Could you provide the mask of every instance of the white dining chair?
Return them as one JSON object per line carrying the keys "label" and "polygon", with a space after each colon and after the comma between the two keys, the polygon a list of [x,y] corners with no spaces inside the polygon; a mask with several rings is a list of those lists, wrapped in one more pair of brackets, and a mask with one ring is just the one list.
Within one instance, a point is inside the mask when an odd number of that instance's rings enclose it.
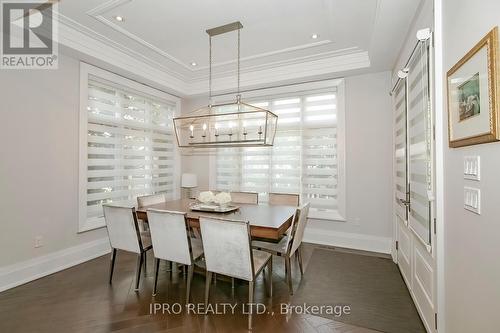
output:
{"label": "white dining chair", "polygon": [[205,292],[205,306],[208,306],[211,280],[214,273],[248,281],[249,285],[249,291],[248,302],[250,309],[248,320],[248,328],[251,329],[252,325],[252,307],[254,296],[254,285],[256,277],[267,265],[268,269],[267,289],[269,297],[272,297],[272,255],[266,252],[251,249],[251,240],[249,223],[244,221],[238,221],[204,217],[200,217],[200,224],[207,272]]}
{"label": "white dining chair", "polygon": [[300,202],[300,197],[298,194],[278,193],[269,193],[269,204],[272,205],[284,205],[298,207]]}
{"label": "white dining chair", "polygon": [[[147,206],[161,203],[166,202],[166,198],[164,193],[158,193],[156,194],[151,195],[139,196],[137,198],[137,203],[139,208]],[[141,231],[146,231],[147,233],[149,229],[149,225],[144,221],[141,221],[140,227]]]}
{"label": "white dining chair", "polygon": [[140,277],[142,264],[146,262],[146,252],[152,248],[151,239],[147,234],[140,232],[136,215],[135,208],[106,205],[102,205],[110,243],[112,250],[110,269],[109,283],[111,284],[112,280],[117,250],[121,250],[138,254],[135,291],[139,290]]}
{"label": "white dining chair", "polygon": [[250,192],[230,192],[231,197],[231,201],[234,203],[253,204],[258,204],[258,193]]}
{"label": "white dining chair", "polygon": [[194,262],[202,257],[203,253],[203,249],[201,243],[197,242],[192,242],[189,232],[190,228],[186,218],[185,213],[152,209],[148,209],[147,213],[150,229],[154,255],[156,259],[155,266],[155,276],[153,296],[156,296],[157,288],[158,275],[160,260],[164,260],[175,263],[188,266],[188,275],[186,289],[186,305],[189,301],[194,267]]}
{"label": "white dining chair", "polygon": [[157,193],[157,194],[142,196],[137,197],[137,199],[138,207],[142,207],[161,203],[166,202],[166,198],[164,193]]}
{"label": "white dining chair", "polygon": [[300,269],[301,275],[303,275],[303,270],[302,255],[300,249],[302,242],[310,205],[310,203],[306,203],[297,209],[290,228],[290,233],[286,235],[277,243],[262,241],[252,241],[252,248],[268,252],[271,254],[284,257],[285,263],[286,280],[289,288],[290,295],[293,295],[293,288],[291,274],[291,259],[295,253]]}

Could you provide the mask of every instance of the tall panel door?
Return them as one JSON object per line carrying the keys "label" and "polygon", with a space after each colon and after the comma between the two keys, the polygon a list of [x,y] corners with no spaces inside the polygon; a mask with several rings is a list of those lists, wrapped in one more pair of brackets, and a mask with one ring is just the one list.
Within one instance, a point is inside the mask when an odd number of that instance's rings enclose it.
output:
{"label": "tall panel door", "polygon": [[396,88],[393,95],[394,115],[394,195],[395,227],[398,239],[397,261],[403,277],[409,285],[411,282],[411,247],[410,236],[408,228],[408,209],[407,204],[409,200],[408,174],[407,121],[407,91],[406,80],[402,80]]}
{"label": "tall panel door", "polygon": [[433,162],[434,158],[433,117],[430,92],[430,39],[419,43],[405,70],[407,75],[396,88],[393,95],[394,113],[394,211],[397,248],[397,259],[398,265],[424,324],[428,332],[435,332],[436,300],[436,272],[433,224],[434,195]]}
{"label": "tall panel door", "polygon": [[433,123],[432,118],[429,85],[429,59],[427,49],[427,43],[421,43],[417,49],[409,64],[409,70],[407,78],[408,120],[408,162],[410,195],[409,200],[409,226],[426,246],[431,246],[431,238],[432,207],[434,198],[433,191]]}

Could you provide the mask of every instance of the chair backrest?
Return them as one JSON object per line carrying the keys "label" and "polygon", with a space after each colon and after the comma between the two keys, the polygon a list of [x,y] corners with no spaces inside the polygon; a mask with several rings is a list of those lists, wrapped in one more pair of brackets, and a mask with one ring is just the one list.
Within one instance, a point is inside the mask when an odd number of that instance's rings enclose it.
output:
{"label": "chair backrest", "polygon": [[269,204],[272,205],[283,205],[299,207],[300,196],[297,194],[272,193],[269,193]]}
{"label": "chair backrest", "polygon": [[190,241],[187,230],[188,226],[185,217],[185,213],[160,210],[148,209],[147,214],[153,248],[154,256],[159,259],[167,260],[186,265],[192,265],[192,257],[190,251]]}
{"label": "chair backrest", "polygon": [[115,249],[118,249],[136,253],[141,253],[142,245],[135,212],[135,208],[103,205],[103,210],[111,247]]}
{"label": "chair backrest", "polygon": [[159,193],[157,194],[149,195],[137,197],[137,199],[138,207],[142,207],[156,204],[161,203],[166,201],[165,194],[163,193]]}
{"label": "chair backrest", "polygon": [[309,211],[310,203],[307,203],[298,208],[295,217],[295,222],[292,227],[291,238],[291,246],[288,255],[291,257],[299,247],[302,243],[304,232],[306,226],[308,213]]}
{"label": "chair backrest", "polygon": [[250,192],[230,192],[232,202],[236,203],[251,204],[258,204],[258,193]]}
{"label": "chair backrest", "polygon": [[212,218],[200,217],[200,225],[206,266],[208,271],[233,277],[253,282],[254,276],[253,258],[250,243],[250,230],[248,222],[227,220]]}

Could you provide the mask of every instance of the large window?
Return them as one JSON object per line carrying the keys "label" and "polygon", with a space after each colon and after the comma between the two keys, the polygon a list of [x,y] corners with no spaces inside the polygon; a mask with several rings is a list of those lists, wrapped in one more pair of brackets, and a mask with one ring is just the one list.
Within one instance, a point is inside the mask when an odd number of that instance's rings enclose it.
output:
{"label": "large window", "polygon": [[80,217],[79,230],[84,231],[104,225],[102,204],[111,203],[130,205],[135,204],[137,196],[162,192],[169,198],[174,198],[177,193],[177,178],[174,172],[175,166],[178,161],[173,134],[172,118],[178,107],[178,100],[174,97],[107,72],[82,64],[82,104],[80,130],[81,137],[80,172]]}
{"label": "large window", "polygon": [[304,85],[297,86],[293,92],[273,94],[273,89],[263,92],[271,95],[253,97],[245,100],[253,104],[270,110],[278,115],[278,127],[273,148],[238,148],[218,149],[214,168],[216,190],[259,192],[261,201],[266,201],[269,193],[291,193],[300,194],[302,202],[311,202],[311,218],[338,220],[343,219],[344,186],[343,165],[343,124],[342,81],[337,80],[334,85],[327,81],[328,88],[297,91],[297,89],[304,89]]}

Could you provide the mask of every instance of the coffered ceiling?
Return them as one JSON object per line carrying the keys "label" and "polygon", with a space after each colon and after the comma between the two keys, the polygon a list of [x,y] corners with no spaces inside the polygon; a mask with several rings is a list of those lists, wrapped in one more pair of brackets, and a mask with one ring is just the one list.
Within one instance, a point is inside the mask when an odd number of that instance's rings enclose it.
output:
{"label": "coffered ceiling", "polygon": [[[244,27],[241,33],[242,73],[248,73],[308,63],[331,72],[343,72],[355,69],[382,70],[392,69],[414,16],[420,5],[421,0],[191,0],[64,0],[59,3],[60,22],[103,42],[185,82],[200,85],[206,81],[208,73],[208,38],[205,29],[240,20]],[[213,42],[214,75],[219,78],[234,75],[236,52],[236,32],[214,37]],[[117,20],[118,15],[123,21]]]}

